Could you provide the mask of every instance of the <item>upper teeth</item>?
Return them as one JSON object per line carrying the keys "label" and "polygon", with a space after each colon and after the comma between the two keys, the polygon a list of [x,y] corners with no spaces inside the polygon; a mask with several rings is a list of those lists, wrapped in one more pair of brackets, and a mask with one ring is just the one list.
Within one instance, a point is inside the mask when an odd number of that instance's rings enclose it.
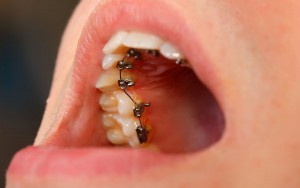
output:
{"label": "upper teeth", "polygon": [[111,68],[115,68],[117,64],[118,61],[123,60],[121,59],[125,56],[121,54],[107,54],[109,55],[105,55],[102,62],[102,68],[105,70],[107,70]]}
{"label": "upper teeth", "polygon": [[124,46],[132,48],[143,49],[148,49],[150,50],[159,49],[159,48],[163,42],[163,40],[156,36],[151,34],[142,33],[136,32],[132,32],[128,34],[127,35],[122,43]]}
{"label": "upper teeth", "polygon": [[[104,47],[103,49],[103,53],[107,55],[111,55],[113,53],[123,52],[127,50],[125,49],[132,48],[142,49],[155,50],[159,50],[159,51],[162,55],[168,59],[174,60],[183,58],[184,57],[182,53],[174,46],[170,43],[163,40],[159,37],[155,35],[146,33],[134,32],[130,32],[120,31],[115,34],[107,43]],[[106,65],[102,65],[102,66],[105,70]]]}
{"label": "upper teeth", "polygon": [[[103,92],[100,98],[99,103],[104,112],[102,117],[103,121],[103,125],[107,130],[107,139],[114,144],[127,144],[133,147],[140,146],[139,141],[136,133],[136,129],[140,124],[139,120],[135,117],[133,111],[135,105],[131,99],[119,88],[118,81],[120,78],[120,73],[117,67],[118,62],[122,60],[126,51],[130,48],[153,50],[157,50],[165,57],[172,60],[182,59],[183,55],[178,49],[168,42],[166,42],[159,37],[151,34],[136,32],[130,32],[120,31],[115,34],[106,44],[103,49],[104,57],[102,63],[102,67],[104,71],[100,75],[96,84],[97,88]],[[139,98],[137,95],[132,98]]]}
{"label": "upper teeth", "polygon": [[175,60],[179,59],[183,59],[184,58],[182,54],[178,51],[178,49],[168,42],[164,42],[160,47],[160,53],[165,57],[169,59]]}
{"label": "upper teeth", "polygon": [[95,86],[103,92],[112,92],[118,89],[118,85],[116,81],[119,77],[119,71],[116,69],[110,69],[106,71],[103,71],[99,77]]}
{"label": "upper teeth", "polygon": [[127,50],[123,48],[122,44],[124,40],[128,34],[128,33],[124,31],[119,31],[121,32],[116,33],[106,44],[103,49],[103,53],[105,54],[109,54],[118,53],[125,54],[123,53]]}

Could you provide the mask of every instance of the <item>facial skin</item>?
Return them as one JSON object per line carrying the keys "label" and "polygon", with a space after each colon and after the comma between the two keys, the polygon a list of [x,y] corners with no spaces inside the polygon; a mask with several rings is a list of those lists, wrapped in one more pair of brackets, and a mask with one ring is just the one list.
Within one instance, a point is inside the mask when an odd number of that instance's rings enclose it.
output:
{"label": "facial skin", "polygon": [[[151,22],[158,22],[155,29],[146,26],[131,19],[131,14],[121,20],[128,20],[129,28],[145,30],[168,39],[179,46],[181,50],[192,60],[192,64],[196,73],[214,95],[219,103],[224,114],[226,125],[222,138],[215,144],[199,152],[192,154],[187,154],[186,158],[171,165],[166,165],[141,172],[131,172],[130,176],[115,174],[110,176],[103,174],[88,177],[71,173],[60,177],[42,174],[24,178],[21,173],[17,174],[15,165],[11,165],[7,175],[7,187],[13,187],[19,185],[23,187],[38,187],[40,183],[45,187],[100,187],[203,187],[300,187],[300,119],[298,114],[300,110],[300,85],[297,80],[300,80],[300,26],[300,2],[296,0],[281,1],[277,0],[254,0],[250,1],[234,0],[175,0],[171,1],[163,0],[151,3],[177,12],[178,20],[185,20],[185,24],[175,28],[171,36],[167,36],[168,28],[160,27],[168,11],[157,16],[161,18]],[[82,0],[76,9],[64,34],[56,64],[54,79],[44,118],[35,142],[35,146],[55,145],[55,137],[61,143],[60,127],[65,126],[64,116],[72,118],[72,110],[68,111],[68,106],[82,106],[81,102],[75,103],[73,99],[81,95],[75,92],[69,93],[73,81],[72,72],[81,70],[74,70],[74,63],[88,60],[96,65],[101,59],[102,54],[96,55],[94,51],[100,51],[104,43],[98,35],[112,36],[109,30],[101,32],[94,32],[100,30],[95,22],[97,15],[104,11],[101,6],[111,1],[91,0]],[[151,8],[150,3],[146,0],[140,5],[146,14],[151,15],[149,10],[158,11]],[[114,30],[122,29],[127,24],[121,21],[109,26]],[[98,145],[94,142],[89,143],[79,142],[72,146]],[[126,1],[121,4],[139,4],[132,0]],[[195,41],[195,45],[187,45],[184,41]],[[101,70],[93,72],[91,77],[101,74]],[[187,33],[185,37],[175,38],[175,34],[182,36],[182,33]],[[71,141],[65,141],[62,145],[69,146]],[[91,45],[92,41],[100,43]],[[117,6],[113,2],[110,7]]]}

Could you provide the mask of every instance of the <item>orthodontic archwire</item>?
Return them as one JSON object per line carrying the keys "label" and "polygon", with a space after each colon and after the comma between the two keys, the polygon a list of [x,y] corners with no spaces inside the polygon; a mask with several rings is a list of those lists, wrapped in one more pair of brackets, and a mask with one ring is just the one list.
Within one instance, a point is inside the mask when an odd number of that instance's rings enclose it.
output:
{"label": "orthodontic archwire", "polygon": [[[130,99],[134,104],[135,108],[134,106],[133,112],[134,116],[138,118],[139,120],[140,125],[136,128],[136,131],[140,144],[146,143],[148,140],[148,136],[149,132],[145,127],[142,122],[142,115],[145,109],[145,107],[149,107],[151,103],[137,103],[132,97],[126,90],[127,87],[130,87],[135,85],[134,81],[128,78],[124,79],[123,79],[122,75],[122,71],[125,69],[131,69],[134,67],[133,64],[135,60],[141,60],[142,58],[141,52],[135,49],[129,49],[126,54],[121,61],[118,62],[117,67],[119,70],[119,77],[118,84],[119,86]],[[184,59],[177,59],[175,62],[176,64],[184,66],[189,66],[188,62]],[[146,50],[147,53],[150,54],[155,57],[158,57],[160,54],[158,50]],[[129,58],[135,58],[131,62],[125,61]]]}
{"label": "orthodontic archwire", "polygon": [[[136,129],[136,131],[140,144],[145,143],[148,141],[148,134],[149,132],[145,127],[142,122],[142,115],[145,109],[145,107],[149,107],[151,103],[137,103],[127,91],[126,92],[127,87],[130,87],[135,85],[134,81],[128,78],[124,79],[122,76],[122,71],[125,69],[132,69],[133,67],[133,61],[142,59],[141,53],[138,51],[134,49],[129,49],[126,54],[122,60],[118,62],[117,67],[119,70],[119,77],[118,84],[119,86],[130,99],[134,104],[135,108],[134,106],[133,112],[134,116],[138,118],[139,120],[139,124],[140,124]],[[135,59],[131,62],[125,61],[129,58],[133,58]]]}

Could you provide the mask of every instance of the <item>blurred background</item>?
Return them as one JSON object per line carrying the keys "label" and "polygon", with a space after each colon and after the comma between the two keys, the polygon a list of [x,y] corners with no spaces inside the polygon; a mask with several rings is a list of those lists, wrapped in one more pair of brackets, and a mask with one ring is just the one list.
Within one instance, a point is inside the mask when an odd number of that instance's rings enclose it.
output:
{"label": "blurred background", "polygon": [[50,87],[54,65],[58,48],[63,31],[72,12],[79,0],[0,0],[0,187],[4,187],[5,172],[10,161],[14,153],[18,150],[28,145],[32,144],[42,118],[43,112]]}

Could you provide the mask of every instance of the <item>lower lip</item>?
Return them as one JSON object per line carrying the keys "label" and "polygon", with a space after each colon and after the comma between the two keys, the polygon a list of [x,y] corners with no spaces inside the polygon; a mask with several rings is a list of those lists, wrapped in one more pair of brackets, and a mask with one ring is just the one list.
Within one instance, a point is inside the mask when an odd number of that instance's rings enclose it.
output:
{"label": "lower lip", "polygon": [[145,149],[115,148],[69,148],[47,147],[28,147],[16,153],[8,169],[8,175],[19,176],[23,177],[29,175],[32,177],[46,177],[56,175],[54,176],[71,177],[80,177],[85,176],[89,177],[98,176],[106,176],[127,175],[131,176],[135,174],[141,174],[155,168],[161,168],[166,165],[168,166],[172,166],[180,160],[182,162],[183,156],[170,155],[166,155],[156,152],[149,151]]}

